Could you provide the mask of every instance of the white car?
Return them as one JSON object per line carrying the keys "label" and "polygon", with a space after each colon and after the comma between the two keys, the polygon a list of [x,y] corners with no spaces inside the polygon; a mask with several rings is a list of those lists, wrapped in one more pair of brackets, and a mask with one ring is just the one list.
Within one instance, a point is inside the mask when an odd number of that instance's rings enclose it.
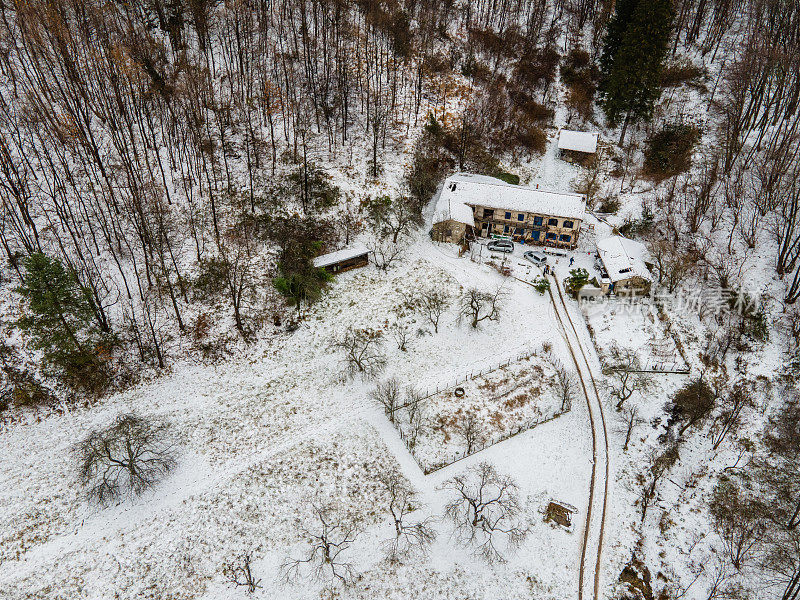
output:
{"label": "white car", "polygon": [[501,252],[508,253],[512,253],[514,249],[514,245],[512,241],[506,240],[491,240],[487,245],[488,250]]}
{"label": "white car", "polygon": [[547,256],[543,252],[537,251],[528,251],[523,254],[524,258],[537,265],[544,265],[547,261]]}

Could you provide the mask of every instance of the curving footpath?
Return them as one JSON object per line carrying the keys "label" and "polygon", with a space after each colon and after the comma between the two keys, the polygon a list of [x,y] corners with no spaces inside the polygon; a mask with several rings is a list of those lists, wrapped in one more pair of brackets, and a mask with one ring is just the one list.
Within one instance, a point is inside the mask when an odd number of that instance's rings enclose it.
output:
{"label": "curving footpath", "polygon": [[[607,430],[601,398],[590,362],[570,314],[560,284],[554,276],[548,276],[551,285],[549,291],[557,320],[576,368],[582,390],[586,399],[592,434],[592,444],[593,456],[588,505],[582,543],[578,590],[578,600],[585,598],[601,600],[600,583],[602,552],[607,511],[610,472]],[[554,286],[558,294],[552,293]]]}

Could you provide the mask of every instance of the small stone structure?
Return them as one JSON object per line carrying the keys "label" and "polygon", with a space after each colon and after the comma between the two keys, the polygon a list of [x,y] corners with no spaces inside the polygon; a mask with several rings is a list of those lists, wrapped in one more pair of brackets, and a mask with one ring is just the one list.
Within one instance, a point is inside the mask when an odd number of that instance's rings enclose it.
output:
{"label": "small stone structure", "polygon": [[550,501],[546,509],[544,521],[547,522],[553,522],[565,528],[570,529],[572,525],[572,515],[578,512],[576,508],[566,503],[560,502]]}

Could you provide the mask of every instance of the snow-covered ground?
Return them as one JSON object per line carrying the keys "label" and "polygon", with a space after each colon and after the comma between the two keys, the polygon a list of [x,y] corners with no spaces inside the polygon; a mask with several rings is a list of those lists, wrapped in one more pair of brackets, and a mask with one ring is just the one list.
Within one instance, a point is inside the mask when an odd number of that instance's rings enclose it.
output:
{"label": "snow-covered ground", "polygon": [[[567,362],[563,344],[554,326],[549,300],[524,283],[500,276],[493,268],[458,257],[454,247],[434,245],[420,234],[401,263],[384,274],[371,267],[342,274],[296,332],[252,348],[246,356],[210,366],[180,365],[171,374],[109,398],[99,406],[11,427],[0,439],[2,560],[0,587],[8,598],[228,598],[242,593],[223,582],[222,565],[245,551],[254,554],[254,569],[263,584],[254,597],[317,598],[323,585],[306,581],[288,586],[279,581],[278,565],[302,549],[300,525],[309,525],[311,503],[325,500],[359,521],[361,532],[352,552],[359,576],[358,585],[338,591],[344,597],[410,597],[479,598],[568,597],[574,593],[581,536],[544,524],[540,511],[552,497],[580,508],[586,506],[591,455],[585,406],[578,401],[571,412],[425,477],[382,412],[367,399],[373,383],[342,378],[341,357],[328,346],[346,326],[385,328],[402,291],[440,280],[456,291],[466,286],[506,287],[508,298],[502,318],[475,330],[457,322],[455,307],[446,315],[439,334],[428,333],[414,339],[407,353],[385,344],[388,366],[385,373],[422,387],[441,385],[529,346],[549,340],[554,355]],[[400,566],[389,566],[375,549],[392,533],[377,478],[385,470],[397,465],[423,497],[425,514],[440,516],[448,496],[437,488],[450,477],[485,459],[519,482],[533,529],[521,549],[504,564],[490,565],[454,543],[448,522],[436,522],[439,535],[430,560],[419,556]],[[168,422],[181,453],[177,470],[150,493],[101,510],[87,502],[77,485],[71,446],[89,431],[128,411]]]}

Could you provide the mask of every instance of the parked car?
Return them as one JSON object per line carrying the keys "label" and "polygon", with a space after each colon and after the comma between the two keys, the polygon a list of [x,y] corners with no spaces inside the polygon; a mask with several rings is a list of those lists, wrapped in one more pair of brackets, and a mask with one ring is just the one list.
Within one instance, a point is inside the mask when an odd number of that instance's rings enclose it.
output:
{"label": "parked car", "polygon": [[543,252],[537,251],[528,251],[523,254],[523,257],[533,263],[539,265],[544,265],[547,261],[547,256]]}
{"label": "parked car", "polygon": [[513,252],[514,248],[513,242],[508,240],[491,240],[487,245],[488,250],[509,253]]}

